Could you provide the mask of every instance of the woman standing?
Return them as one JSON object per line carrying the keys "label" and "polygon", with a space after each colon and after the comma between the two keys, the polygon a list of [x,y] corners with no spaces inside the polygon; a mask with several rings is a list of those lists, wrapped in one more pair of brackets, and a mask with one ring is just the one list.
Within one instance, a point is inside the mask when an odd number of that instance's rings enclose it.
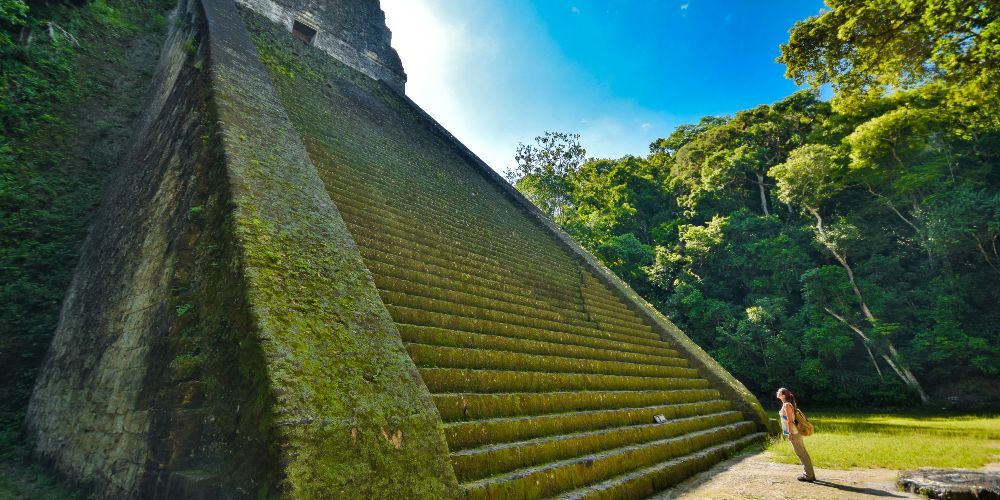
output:
{"label": "woman standing", "polygon": [[795,411],[797,403],[793,393],[786,388],[779,388],[777,392],[777,398],[783,402],[782,406],[779,412],[780,421],[783,434],[786,436],[792,445],[794,451],[804,468],[804,473],[796,478],[800,481],[813,482],[816,480],[810,456],[804,446],[803,437],[798,431],[795,425]]}

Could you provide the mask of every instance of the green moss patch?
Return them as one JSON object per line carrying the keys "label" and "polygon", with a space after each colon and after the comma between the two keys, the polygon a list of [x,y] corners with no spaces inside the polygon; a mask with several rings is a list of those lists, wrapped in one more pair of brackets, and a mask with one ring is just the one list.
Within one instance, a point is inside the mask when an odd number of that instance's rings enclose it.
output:
{"label": "green moss patch", "polygon": [[631,408],[668,404],[682,403],[718,399],[718,391],[710,389],[691,389],[685,390],[651,391],[590,391],[547,393],[518,393],[484,394],[469,393],[435,394],[434,400],[445,421],[453,421],[515,416],[534,415],[609,408]]}
{"label": "green moss patch", "polygon": [[[455,491],[455,479],[446,460],[447,451],[438,416],[342,220],[328,195],[270,83],[271,78],[261,64],[261,59],[284,78],[309,79],[311,74],[292,58],[264,50],[258,57],[236,10],[227,2],[206,1],[213,55],[211,72],[235,208],[233,222],[246,277],[250,310],[266,364],[274,411],[272,427],[283,463],[282,491],[298,497],[397,495],[408,497],[442,497]],[[251,18],[268,30],[266,45],[281,46],[292,37],[261,19]]]}

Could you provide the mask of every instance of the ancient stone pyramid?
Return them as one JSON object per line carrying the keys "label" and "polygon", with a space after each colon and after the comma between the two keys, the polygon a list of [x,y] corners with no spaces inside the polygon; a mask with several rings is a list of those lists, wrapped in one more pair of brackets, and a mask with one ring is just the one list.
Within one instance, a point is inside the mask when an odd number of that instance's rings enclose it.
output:
{"label": "ancient stone pyramid", "polygon": [[258,497],[343,498],[528,498],[551,497],[638,498],[660,491],[763,437],[769,421],[752,395],[677,329],[582,249],[399,91],[406,81],[376,1],[242,0],[181,0],[133,146],[88,238],[63,310],[58,331],[29,408],[29,425],[39,454],[60,472],[106,496],[190,498]]}

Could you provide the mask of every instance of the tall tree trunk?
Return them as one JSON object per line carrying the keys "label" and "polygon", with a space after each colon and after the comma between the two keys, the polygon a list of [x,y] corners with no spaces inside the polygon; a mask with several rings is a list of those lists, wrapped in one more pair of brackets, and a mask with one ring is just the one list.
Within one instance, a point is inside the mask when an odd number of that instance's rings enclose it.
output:
{"label": "tall tree trunk", "polygon": [[832,311],[829,307],[824,307],[825,311],[836,319],[845,324],[848,328],[854,332],[862,339],[862,343],[867,352],[877,374],[879,375],[880,379],[884,381],[884,377],[881,370],[876,361],[870,346],[870,338],[859,328],[849,323],[846,319]]}
{"label": "tall tree trunk", "polygon": [[766,192],[764,182],[764,178],[762,174],[756,172],[757,183],[759,190],[762,207],[763,212],[765,216],[769,215]]}
{"label": "tall tree trunk", "polygon": [[[979,237],[974,232],[970,231],[968,232],[971,236],[976,242],[976,246],[980,253],[983,257],[988,266],[1000,274],[1000,266],[994,263],[994,259],[992,259],[985,249]],[[997,254],[995,243],[995,237],[994,239],[993,245],[993,251],[995,257]],[[999,262],[1000,262],[1000,259],[995,259]]]}
{"label": "tall tree trunk", "polygon": [[[910,387],[916,390],[923,404],[930,404],[930,398],[922,388],[922,387],[913,374],[905,364],[900,363],[899,367],[894,367],[894,369],[902,373],[910,382]],[[886,345],[892,358],[899,360],[900,356],[891,342],[887,340]]]}
{"label": "tall tree trunk", "polygon": [[[920,237],[925,243],[929,241],[929,236],[926,231],[920,229],[909,219],[904,216],[887,197],[877,192],[870,185],[866,185],[868,191],[877,198],[893,212],[897,217],[914,230],[918,237]],[[928,260],[932,267],[934,264],[934,256],[930,247],[926,246],[925,250],[927,254]]]}
{"label": "tall tree trunk", "polygon": [[[897,351],[891,342],[886,341],[887,348],[889,353],[880,352],[880,356],[900,379],[909,387],[917,393],[923,404],[930,404],[930,399],[911,371],[902,364]],[[825,311],[832,316],[845,325],[862,339],[878,374],[884,380],[881,372],[872,356],[872,352],[868,346],[872,339],[861,329],[847,321],[844,317],[838,314],[828,307],[824,307]]]}
{"label": "tall tree trunk", "polygon": [[[880,355],[905,384],[918,393],[923,404],[928,404],[930,399],[917,379],[901,360],[897,350],[889,339],[883,339],[890,354],[880,352]],[[852,288],[864,317],[872,326],[878,322],[867,305],[862,293],[856,282],[853,270],[848,261],[846,256],[830,245],[823,244],[830,252],[847,273]],[[838,315],[828,307],[823,309],[846,325],[866,342],[870,342],[870,338],[858,327],[849,323],[846,319]],[[826,235],[822,217],[816,209],[809,207],[805,207],[817,219],[816,230],[824,240]]]}
{"label": "tall tree trunk", "polygon": [[[866,319],[873,324],[876,320],[868,307],[861,291],[857,285],[852,267],[848,263],[846,256],[830,245],[823,244],[828,249],[835,259],[846,271],[853,291],[856,297],[860,307]],[[826,234],[822,218],[817,209],[807,207],[807,210],[814,215],[817,221],[816,228],[821,237],[825,240]]]}

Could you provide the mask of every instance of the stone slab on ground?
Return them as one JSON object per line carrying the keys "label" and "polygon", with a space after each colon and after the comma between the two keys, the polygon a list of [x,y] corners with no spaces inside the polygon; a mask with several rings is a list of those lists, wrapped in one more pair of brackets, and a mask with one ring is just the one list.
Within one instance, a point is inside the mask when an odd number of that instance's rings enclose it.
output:
{"label": "stone slab on ground", "polygon": [[980,471],[964,469],[944,469],[922,468],[915,470],[901,472],[898,482],[899,487],[909,491],[925,495],[929,498],[949,500],[1000,500],[1000,472]]}
{"label": "stone slab on ground", "polygon": [[721,463],[693,477],[671,489],[655,497],[662,500],[673,499],[862,499],[870,498],[903,499],[915,499],[926,498],[916,494],[897,490],[896,482],[899,471],[888,469],[835,470],[816,468],[817,482],[813,483],[800,482],[795,479],[803,471],[799,465],[773,462],[771,454],[765,452],[739,456]]}

